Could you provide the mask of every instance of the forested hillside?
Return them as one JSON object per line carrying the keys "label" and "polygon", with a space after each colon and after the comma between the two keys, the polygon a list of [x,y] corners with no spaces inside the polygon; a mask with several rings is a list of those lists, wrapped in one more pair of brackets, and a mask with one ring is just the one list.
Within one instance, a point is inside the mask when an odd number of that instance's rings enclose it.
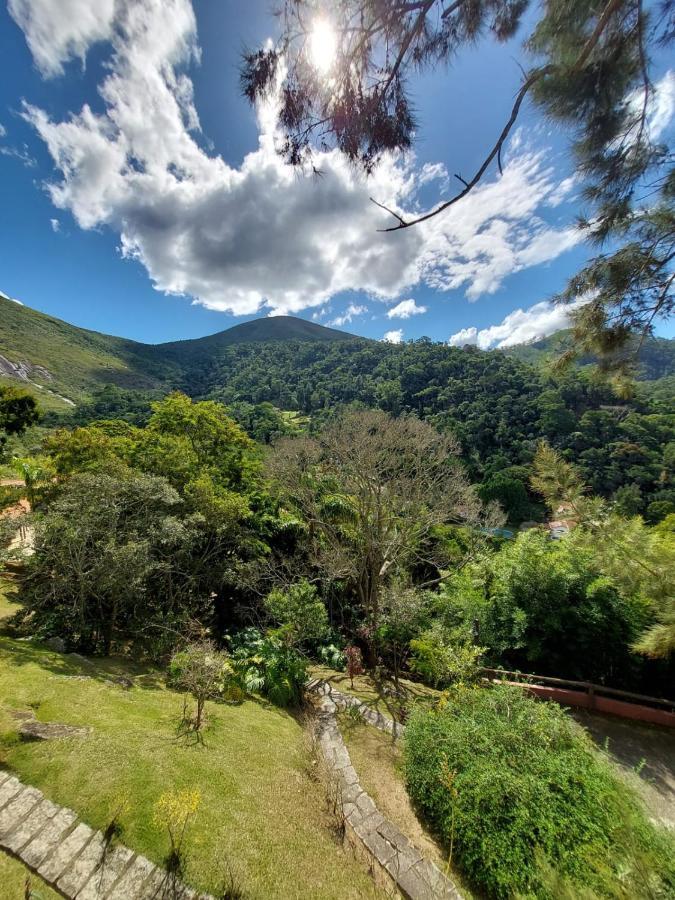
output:
{"label": "forested hillside", "polygon": [[520,350],[533,364],[501,351],[481,351],[474,347],[454,348],[425,339],[398,345],[362,339],[289,316],[251,321],[203,339],[151,346],[85,331],[4,300],[0,305],[0,351],[7,359],[42,367],[32,380],[44,384],[34,395],[45,398],[45,388],[76,401],[76,406],[48,413],[44,424],[86,424],[97,419],[121,418],[139,425],[148,420],[151,402],[175,388],[196,399],[217,399],[226,405],[251,436],[267,444],[280,434],[293,433],[302,421],[314,430],[345,406],[354,404],[398,415],[409,412],[458,437],[470,477],[481,484],[482,498],[499,500],[512,522],[539,517],[541,510],[528,486],[529,467],[538,442],[544,438],[577,465],[594,494],[618,500],[625,513],[641,513],[654,523],[675,509],[675,494],[671,479],[675,449],[675,415],[671,389],[673,341],[647,341],[643,354],[645,373],[660,376],[657,381],[640,381],[634,399],[618,398],[610,385],[598,379],[589,365],[557,374],[541,363],[565,338],[549,338],[548,350],[534,345]]}

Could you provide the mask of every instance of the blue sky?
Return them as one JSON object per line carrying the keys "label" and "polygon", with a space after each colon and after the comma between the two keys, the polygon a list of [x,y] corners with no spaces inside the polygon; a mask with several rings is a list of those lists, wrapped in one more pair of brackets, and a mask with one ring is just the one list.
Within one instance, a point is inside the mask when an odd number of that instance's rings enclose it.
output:
{"label": "blue sky", "polygon": [[[453,190],[452,173],[471,174],[503,125],[519,83],[522,35],[503,47],[486,42],[464,54],[451,69],[419,78],[412,84],[420,127],[413,157],[385,161],[367,183],[333,153],[321,157],[322,179],[291,172],[274,152],[274,104],[254,112],[238,93],[238,64],[242,46],[259,46],[274,32],[269,0],[135,0],[115,6],[114,0],[5,0],[0,8],[0,51],[5,75],[0,83],[0,290],[30,306],[84,327],[151,342],[201,336],[259,315],[290,313],[370,337],[402,340],[423,336],[488,347],[530,339],[565,325],[563,313],[546,303],[588,256],[573,225],[580,207],[563,136],[549,132],[534,111],[526,108],[507,153],[503,177],[493,173],[477,191],[428,226],[396,234],[377,233],[388,218],[368,201],[369,194],[407,211],[427,207]],[[661,133],[671,126],[675,103],[675,75],[662,67],[652,126]]]}

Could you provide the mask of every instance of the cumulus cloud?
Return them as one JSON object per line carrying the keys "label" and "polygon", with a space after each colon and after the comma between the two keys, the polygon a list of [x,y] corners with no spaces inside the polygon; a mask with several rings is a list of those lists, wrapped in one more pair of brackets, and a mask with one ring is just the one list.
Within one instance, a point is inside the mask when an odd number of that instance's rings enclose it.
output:
{"label": "cumulus cloud", "polygon": [[418,305],[414,299],[408,299],[400,302],[395,306],[389,309],[386,314],[388,318],[396,318],[407,319],[414,315],[419,315],[427,312],[427,307],[422,305]]}
{"label": "cumulus cloud", "polygon": [[382,341],[394,344],[398,344],[402,342],[403,338],[403,329],[398,329],[394,330],[391,330],[385,333],[382,339]]}
{"label": "cumulus cloud", "polygon": [[358,305],[351,302],[344,313],[336,317],[328,323],[330,326],[341,327],[352,322],[353,318],[357,317],[368,312],[368,308],[363,305]]}
{"label": "cumulus cloud", "polygon": [[84,62],[86,51],[91,44],[109,37],[113,24],[116,0],[57,0],[8,0],[8,8],[11,16],[24,33],[35,63],[43,75],[50,77],[63,73],[63,64],[72,58],[79,58]]}
{"label": "cumulus cloud", "polygon": [[60,221],[56,218],[52,218],[50,219],[50,223],[52,230],[56,233],[58,233],[60,229]]}
{"label": "cumulus cloud", "polygon": [[6,129],[0,122],[0,137],[2,137],[6,136]]}
{"label": "cumulus cloud", "polygon": [[24,31],[36,63],[46,76],[58,74],[68,59],[85,58],[88,46],[105,39],[112,49],[99,90],[103,110],[95,112],[89,105],[60,122],[40,108],[25,103],[24,115],[48,147],[58,175],[47,187],[55,207],[70,211],[83,229],[107,226],[119,234],[122,255],[142,262],[158,291],[188,296],[207,307],[240,315],[259,312],[288,313],[321,306],[340,292],[355,291],[392,303],[421,283],[442,291],[462,289],[471,300],[496,291],[509,274],[557,257],[581,238],[576,228],[551,226],[540,216],[544,206],[550,208],[561,188],[553,166],[519,137],[500,177],[481,186],[449,211],[415,228],[388,235],[377,232],[392,219],[368,200],[371,195],[399,212],[417,208],[419,190],[430,181],[443,181],[448,173],[439,163],[417,168],[413,156],[385,159],[367,183],[335,152],[321,153],[316,162],[324,177],[300,176],[275,153],[277,106],[271,101],[258,110],[259,144],[236,168],[203,148],[188,66],[198,59],[196,21],[190,0],[104,0],[94,5],[87,0],[10,0],[11,13]]}
{"label": "cumulus cloud", "polygon": [[451,336],[448,342],[450,346],[457,347],[473,344],[481,349],[503,348],[539,340],[561,329],[568,327],[570,323],[569,312],[583,300],[572,306],[564,306],[546,301],[538,303],[526,310],[518,309],[506,316],[500,324],[481,329],[472,326],[462,329]]}

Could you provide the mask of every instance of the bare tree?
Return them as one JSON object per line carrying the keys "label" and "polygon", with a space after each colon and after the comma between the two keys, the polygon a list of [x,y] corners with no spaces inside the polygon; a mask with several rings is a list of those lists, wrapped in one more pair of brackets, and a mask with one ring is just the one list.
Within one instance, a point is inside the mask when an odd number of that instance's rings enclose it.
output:
{"label": "bare tree", "polygon": [[[458,444],[452,436],[439,434],[431,425],[411,416],[395,419],[378,410],[347,412],[315,438],[307,436],[280,440],[269,459],[269,471],[289,501],[303,516],[308,526],[314,562],[328,578],[347,581],[353,587],[368,626],[378,627],[382,589],[393,578],[414,567],[441,567],[446,559],[442,540],[436,539],[434,531],[444,525],[460,523],[472,526],[474,531],[486,523],[486,515],[458,460]],[[499,517],[493,508],[486,514],[494,525]]]}

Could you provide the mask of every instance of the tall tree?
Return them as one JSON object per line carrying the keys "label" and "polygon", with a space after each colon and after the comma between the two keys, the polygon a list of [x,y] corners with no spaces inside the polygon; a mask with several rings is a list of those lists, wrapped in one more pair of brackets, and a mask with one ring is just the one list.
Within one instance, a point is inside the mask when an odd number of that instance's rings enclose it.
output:
{"label": "tall tree", "polygon": [[309,528],[316,564],[329,578],[346,581],[355,592],[367,626],[373,631],[380,625],[382,592],[387,584],[413,566],[440,566],[444,560],[442,541],[434,541],[434,529],[451,522],[479,525],[482,513],[481,504],[458,462],[458,447],[453,437],[440,435],[433,427],[411,416],[394,419],[383,412],[371,410],[347,412],[315,437],[284,439],[277,444],[269,462],[269,470],[291,504],[301,512]]}
{"label": "tall tree", "polygon": [[[579,224],[589,241],[612,248],[598,255],[570,281],[558,302],[569,303],[584,295],[588,302],[574,311],[577,349],[599,350],[607,367],[622,370],[630,366],[633,333],[649,334],[655,321],[672,313],[674,300],[675,216],[673,208],[675,181],[672,152],[652,139],[650,119],[655,51],[675,38],[675,2],[666,0],[645,10],[644,0],[545,0],[538,9],[534,27],[524,42],[523,78],[511,108],[495,126],[495,139],[474,171],[456,176],[460,185],[455,195],[420,214],[392,207],[390,231],[405,229],[446,211],[471,192],[490,171],[501,168],[502,152],[528,96],[546,116],[568,130],[589,211]],[[408,89],[412,73],[444,66],[461,51],[487,36],[502,42],[517,34],[530,0],[342,0],[329,4],[316,0],[284,0],[281,10],[281,35],[277,45],[245,54],[241,80],[243,92],[252,102],[278,90],[280,102],[280,124],[286,136],[279,150],[294,165],[311,162],[312,149],[336,147],[370,173],[385,152],[407,150],[417,129]],[[334,44],[333,60],[318,59],[313,47]]]}

